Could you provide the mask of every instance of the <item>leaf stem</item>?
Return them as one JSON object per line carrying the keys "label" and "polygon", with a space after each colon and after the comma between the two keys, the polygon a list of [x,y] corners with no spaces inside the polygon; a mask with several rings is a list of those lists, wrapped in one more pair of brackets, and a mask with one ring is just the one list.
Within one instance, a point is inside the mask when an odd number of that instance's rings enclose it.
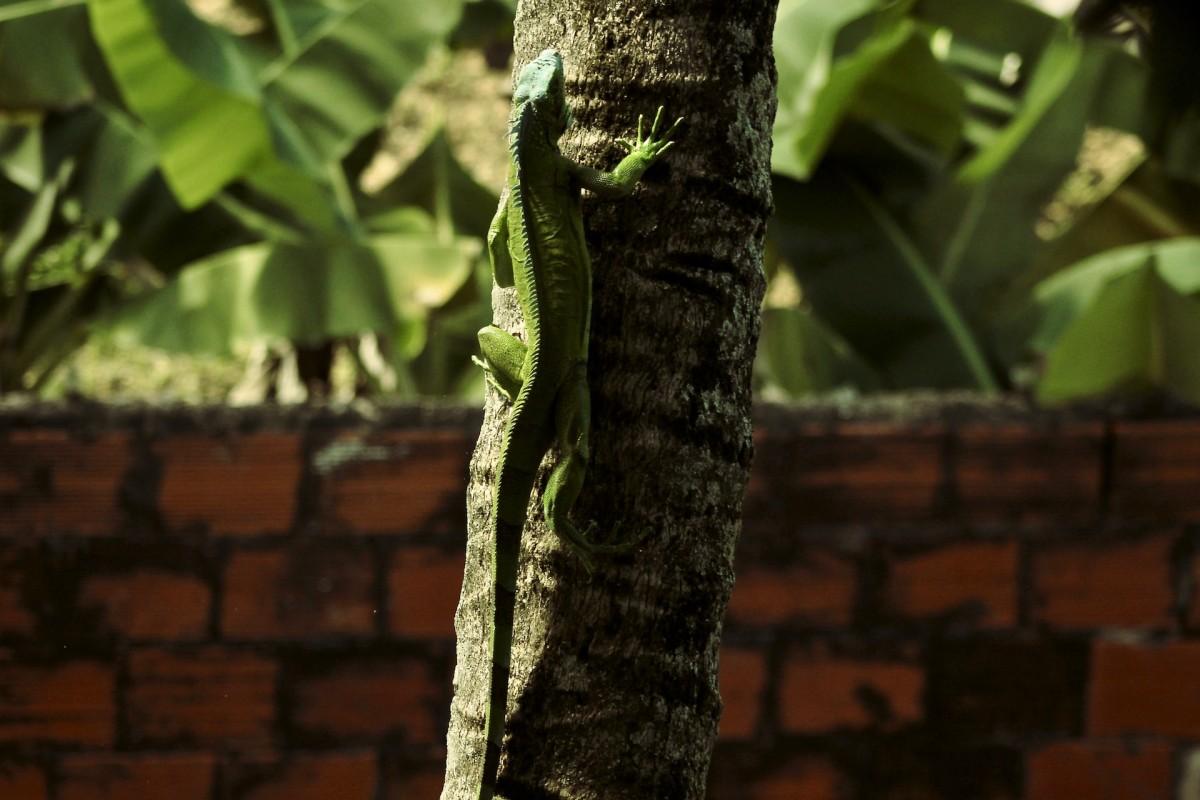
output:
{"label": "leaf stem", "polygon": [[270,240],[300,245],[305,244],[308,240],[304,233],[254,208],[233,196],[227,190],[214,197],[214,203],[248,228]]}
{"label": "leaf stem", "polygon": [[1118,187],[1111,195],[1112,199],[1157,233],[1170,238],[1192,236],[1196,231],[1180,221],[1167,209],[1158,204],[1139,189],[1125,183]]}
{"label": "leaf stem", "polygon": [[999,386],[987,363],[981,348],[941,283],[936,278],[931,268],[906,234],[884,208],[862,187],[854,180],[847,178],[847,183],[856,197],[887,238],[897,250],[901,258],[936,310],[975,381],[977,388],[989,394],[998,392]]}
{"label": "leaf stem", "polygon": [[25,0],[25,2],[10,3],[0,9],[0,23],[61,9],[85,4],[88,0]]}
{"label": "leaf stem", "polygon": [[299,46],[295,30],[284,8],[284,0],[267,0],[276,32],[286,57],[291,58],[295,56]]}

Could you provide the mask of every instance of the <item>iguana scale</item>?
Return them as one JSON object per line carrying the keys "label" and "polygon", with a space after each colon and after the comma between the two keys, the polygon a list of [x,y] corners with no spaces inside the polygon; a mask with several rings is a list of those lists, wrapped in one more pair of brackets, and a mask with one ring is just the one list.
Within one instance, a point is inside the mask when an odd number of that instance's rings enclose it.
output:
{"label": "iguana scale", "polygon": [[496,468],[491,525],[494,604],[490,649],[490,687],[485,716],[486,746],[478,792],[478,800],[490,800],[495,796],[506,709],[521,534],[537,468],[555,443],[559,451],[542,502],[549,527],[584,558],[616,548],[594,544],[568,517],[583,484],[589,456],[590,401],[587,380],[588,341],[591,309],[591,268],[582,225],[580,189],[608,198],[628,195],[642,175],[671,145],[669,138],[679,123],[657,139],[661,107],[645,139],[640,117],[636,141],[620,140],[631,152],[608,174],[576,163],[560,153],[557,142],[571,121],[566,99],[562,58],[548,49],[521,70],[515,87],[508,140],[510,152],[507,180],[487,238],[494,278],[499,287],[515,287],[525,329],[525,342],[492,324],[478,333],[487,381],[512,403]]}

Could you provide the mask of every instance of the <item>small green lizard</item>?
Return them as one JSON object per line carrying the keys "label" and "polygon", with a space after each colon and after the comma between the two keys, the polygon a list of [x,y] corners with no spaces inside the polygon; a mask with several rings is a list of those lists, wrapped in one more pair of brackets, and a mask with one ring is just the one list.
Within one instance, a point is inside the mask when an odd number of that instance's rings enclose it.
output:
{"label": "small green lizard", "polygon": [[562,58],[555,50],[546,50],[520,71],[514,94],[508,139],[511,153],[506,183],[487,238],[494,278],[499,287],[515,287],[525,327],[525,342],[495,326],[487,326],[478,333],[486,378],[512,405],[496,470],[492,515],[494,612],[490,650],[490,690],[485,719],[486,748],[478,793],[479,800],[491,800],[495,795],[507,702],[520,540],[536,472],[546,452],[557,442],[559,453],[544,494],[543,505],[549,527],[590,565],[589,555],[624,549],[625,545],[597,545],[571,522],[568,515],[583,485],[589,457],[590,399],[586,378],[591,307],[591,267],[582,224],[580,190],[584,188],[603,198],[629,195],[644,172],[671,147],[670,137],[682,120],[658,138],[661,106],[645,139],[640,116],[636,141],[620,140],[630,151],[610,174],[583,166],[562,155],[556,143],[572,120],[565,94]]}

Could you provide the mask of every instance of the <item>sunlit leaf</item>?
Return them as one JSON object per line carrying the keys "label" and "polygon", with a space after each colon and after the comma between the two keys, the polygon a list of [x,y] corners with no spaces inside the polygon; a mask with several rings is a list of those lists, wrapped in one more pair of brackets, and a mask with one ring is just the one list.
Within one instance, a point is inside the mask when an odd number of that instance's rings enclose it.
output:
{"label": "sunlit leaf", "polygon": [[[775,122],[772,167],[775,172],[801,180],[808,178],[841,120],[846,116],[870,75],[896,53],[915,32],[914,24],[895,9],[884,12],[873,11],[875,3],[868,0],[843,0],[839,2],[788,2],[781,7],[774,33],[777,66],[779,73],[779,104]],[[839,36],[843,54],[838,58]],[[846,30],[851,21],[857,26]]]}
{"label": "sunlit leaf", "polygon": [[1037,389],[1039,399],[1046,403],[1059,403],[1102,395],[1143,393],[1159,389],[1192,403],[1200,402],[1200,304],[1161,277],[1152,260],[1105,283],[1085,310],[1070,323],[1049,353],[1046,369]]}
{"label": "sunlit leaf", "polygon": [[442,40],[458,20],[462,0],[443,0],[437,3],[388,0],[361,0],[347,3],[298,38],[296,51],[268,66],[262,75],[268,115],[278,150],[285,158],[310,169],[342,158],[361,136],[381,124],[399,88],[419,70],[431,45]]}
{"label": "sunlit leaf", "polygon": [[979,181],[993,174],[1009,159],[1067,88],[1082,59],[1083,44],[1063,25],[1058,29],[1042,54],[1028,88],[1024,93],[1017,114],[988,145],[978,152],[959,169],[959,176],[963,181],[974,182]]}
{"label": "sunlit leaf", "polygon": [[436,228],[434,219],[426,210],[416,206],[396,206],[380,212],[369,219],[372,231],[382,234],[425,234],[433,237]]}
{"label": "sunlit leaf", "polygon": [[149,4],[158,0],[89,0],[93,30],[126,101],[154,135],[159,150],[163,174],[185,208],[195,208],[271,153],[270,135],[257,103],[198,77],[174,56],[156,30],[158,22]]}
{"label": "sunlit leaf", "polygon": [[235,36],[220,26],[211,24],[200,18],[192,11],[188,3],[177,0],[141,0],[146,12],[153,20],[156,34],[172,55],[193,74],[231,94],[256,103],[261,100],[261,90],[249,57],[249,52]]}
{"label": "sunlit leaf", "polygon": [[943,155],[949,155],[961,139],[965,101],[962,88],[945,67],[931,53],[928,42],[923,36],[913,35],[864,82],[852,110],[856,117],[891,126],[932,147]]}
{"label": "sunlit leaf", "polygon": [[412,322],[424,322],[430,310],[441,308],[470,280],[474,264],[481,254],[482,244],[478,239],[460,238],[450,245],[445,245],[426,235],[384,234],[372,238],[372,247],[384,267],[392,297],[402,317],[401,330],[408,329],[408,334],[397,342],[397,356],[412,358],[419,354],[429,338],[426,325],[413,326]]}
{"label": "sunlit leaf", "polygon": [[161,290],[134,301],[107,326],[118,339],[183,352],[231,353],[238,343],[276,338],[309,343],[370,331],[393,331],[409,319],[420,320],[429,308],[445,301],[468,276],[479,247],[478,241],[463,241],[441,246],[426,236],[385,236],[364,245],[347,242],[303,245],[260,243],[224,251],[183,269],[177,278]]}
{"label": "sunlit leaf", "polygon": [[1200,238],[1190,237],[1134,245],[1105,251],[1083,260],[1039,284],[1036,288],[1032,300],[1039,322],[1029,344],[1036,350],[1045,350],[1055,343],[1085,310],[1094,307],[1101,292],[1114,280],[1145,271],[1147,264],[1154,264],[1156,279],[1165,282],[1176,292],[1186,295],[1200,295]]}
{"label": "sunlit leaf", "polygon": [[7,231],[3,249],[0,253],[0,277],[3,281],[4,289],[28,265],[29,259],[43,240],[52,222],[59,194],[69,179],[74,166],[71,161],[59,166],[54,178],[44,183],[32,197],[23,216],[11,231]]}
{"label": "sunlit leaf", "polygon": [[[1039,268],[1036,258],[1045,245],[1035,232],[1046,206],[1075,167],[1079,149],[1089,122],[1106,102],[1106,78],[1128,66],[1127,55],[1089,41],[1080,62],[1065,89],[1025,133],[1003,157],[987,162],[993,171],[981,181],[964,183],[953,179],[953,175],[940,175],[918,199],[912,218],[911,233],[938,266],[940,275],[968,319],[977,325],[991,327],[1014,287],[1030,286]],[[1139,79],[1136,73],[1125,75],[1135,85]],[[996,156],[1001,152],[984,150]]]}

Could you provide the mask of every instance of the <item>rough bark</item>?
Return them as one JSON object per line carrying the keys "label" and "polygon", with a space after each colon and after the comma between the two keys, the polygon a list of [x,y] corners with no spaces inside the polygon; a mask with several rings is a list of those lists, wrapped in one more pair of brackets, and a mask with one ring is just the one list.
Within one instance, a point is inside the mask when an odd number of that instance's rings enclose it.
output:
{"label": "rough bark", "polygon": [[[585,201],[584,214],[596,280],[589,372],[593,406],[592,466],[574,517],[599,528],[650,532],[635,552],[603,561],[593,576],[544,528],[538,482],[523,540],[509,706],[499,791],[505,799],[701,799],[720,708],[716,676],[721,623],[733,579],[732,557],[751,458],[750,382],[763,288],[762,243],[771,206],[769,164],[775,81],[771,39],[777,0],[521,0],[516,25],[516,70],[548,46],[563,53],[575,123],[563,141],[564,152],[583,163],[608,169],[622,156],[614,139],[629,135],[639,113],[652,115],[658,104],[687,119],[670,154],[647,174],[632,198],[617,202]],[[456,619],[458,644],[444,800],[468,799],[481,767],[491,611],[488,524],[495,463],[508,410],[491,394],[469,474],[467,571]],[[494,291],[496,324],[521,334],[520,320],[512,291]]]}

